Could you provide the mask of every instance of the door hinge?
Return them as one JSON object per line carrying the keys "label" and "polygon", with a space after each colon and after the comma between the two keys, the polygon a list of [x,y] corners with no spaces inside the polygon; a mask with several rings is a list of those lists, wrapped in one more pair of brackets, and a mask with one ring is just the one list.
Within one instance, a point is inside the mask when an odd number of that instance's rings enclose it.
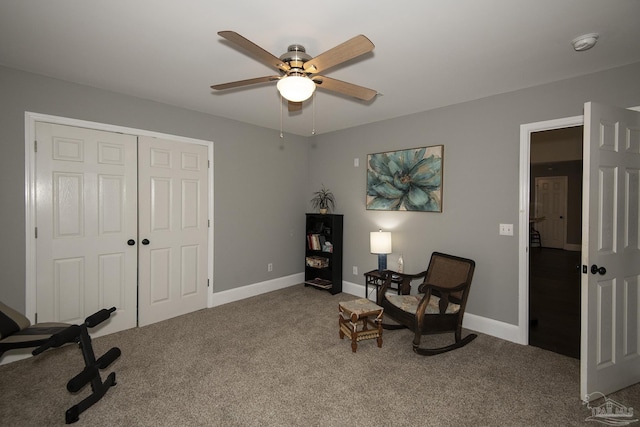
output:
{"label": "door hinge", "polygon": [[36,311],[35,315],[35,319],[34,323],[37,324],[38,322],[38,314]]}
{"label": "door hinge", "polygon": [[211,161],[209,160],[207,161],[208,167],[209,169],[211,166]]}
{"label": "door hinge", "polygon": [[34,152],[38,153],[37,152],[37,140],[34,140]]}
{"label": "door hinge", "polygon": [[38,229],[39,228],[35,227],[35,237],[37,240],[38,236]]}
{"label": "door hinge", "polygon": [[210,287],[210,279],[207,279],[207,287]]}
{"label": "door hinge", "polygon": [[208,220],[208,228],[210,228],[210,220]]}

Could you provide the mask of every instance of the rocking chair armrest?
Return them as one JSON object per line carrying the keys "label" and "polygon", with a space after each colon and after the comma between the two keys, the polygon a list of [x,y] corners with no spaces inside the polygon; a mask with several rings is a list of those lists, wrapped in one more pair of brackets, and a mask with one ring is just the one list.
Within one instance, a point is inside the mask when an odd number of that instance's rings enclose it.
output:
{"label": "rocking chair armrest", "polygon": [[391,283],[393,274],[395,272],[388,270],[384,270],[381,274],[383,281],[382,286],[379,286],[377,291],[376,298],[376,302],[379,306],[381,304],[384,296]]}
{"label": "rocking chair armrest", "polygon": [[[469,284],[465,282],[452,288],[442,287],[436,285],[424,283],[420,286],[419,291],[424,294],[416,309],[416,323],[419,331],[421,330],[427,307],[433,291],[437,291],[435,295],[439,297],[439,308],[441,313],[443,313],[451,300],[450,295],[456,292],[462,291],[467,288]],[[454,296],[454,302],[459,303],[456,298]]]}
{"label": "rocking chair armrest", "polygon": [[410,292],[411,286],[411,282],[414,280],[425,277],[428,271],[424,271],[416,274],[412,274],[402,273],[391,270],[384,270],[381,274],[384,280],[382,286],[378,287],[377,298],[377,302],[379,305],[382,300],[382,296],[386,293],[390,286],[394,278],[401,277],[401,289],[408,289]]}
{"label": "rocking chair armrest", "polygon": [[470,284],[464,282],[454,287],[443,287],[433,284],[425,283],[421,284],[419,288],[419,292],[425,294],[430,293],[431,290],[435,290],[441,293],[449,294],[462,291]]}
{"label": "rocking chair armrest", "polygon": [[416,331],[421,331],[422,329],[424,318],[426,314],[426,308],[428,304],[431,297],[431,289],[427,289],[425,292],[416,309],[415,316],[416,327],[415,328]]}

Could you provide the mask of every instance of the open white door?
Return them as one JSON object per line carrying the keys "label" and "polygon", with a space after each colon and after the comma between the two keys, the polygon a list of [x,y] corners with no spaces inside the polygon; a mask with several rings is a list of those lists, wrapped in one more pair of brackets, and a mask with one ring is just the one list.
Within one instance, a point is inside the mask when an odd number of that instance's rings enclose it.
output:
{"label": "open white door", "polygon": [[581,381],[581,398],[588,401],[593,392],[608,394],[640,381],[639,299],[640,273],[640,113],[633,111],[588,102],[585,106],[584,127],[584,175],[582,257],[582,280]]}
{"label": "open white door", "polygon": [[139,326],[143,326],[207,307],[208,252],[208,146],[191,144],[143,136],[139,139],[138,167],[139,191],[139,289],[138,300]]}

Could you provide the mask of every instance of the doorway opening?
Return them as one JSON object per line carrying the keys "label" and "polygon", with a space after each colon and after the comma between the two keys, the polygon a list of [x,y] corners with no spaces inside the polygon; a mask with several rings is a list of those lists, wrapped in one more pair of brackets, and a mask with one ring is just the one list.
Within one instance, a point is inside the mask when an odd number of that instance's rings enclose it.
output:
{"label": "doorway opening", "polygon": [[583,125],[535,132],[530,135],[530,189],[529,212],[531,237],[536,239],[536,245],[530,240],[529,251],[529,331],[528,344],[571,357],[580,358],[580,310],[581,306],[580,295],[581,277],[579,269],[581,257],[582,183],[582,141]]}
{"label": "doorway opening", "polygon": [[[545,132],[574,128],[582,128],[584,121],[583,115],[526,124],[520,126],[520,159],[519,238],[519,313],[518,324],[519,344],[529,345],[530,323],[530,295],[529,291],[530,283],[530,255],[533,250],[546,251],[542,247],[544,242],[537,243],[530,240],[532,235],[531,230],[536,226],[532,221],[535,216],[535,191],[534,186],[536,176],[531,174],[541,163],[543,170],[545,162],[553,163],[560,163],[559,156],[554,156],[559,147],[554,147],[554,143],[547,143],[548,147],[533,145],[536,151],[532,153],[532,140],[545,135],[553,136],[553,134],[545,134]],[[567,242],[568,247],[563,249],[573,249],[578,253],[582,246],[573,246]],[[548,167],[560,166],[558,164],[554,165]],[[540,153],[538,148],[543,148]],[[553,175],[553,170],[548,172]],[[541,153],[548,157],[543,157]]]}

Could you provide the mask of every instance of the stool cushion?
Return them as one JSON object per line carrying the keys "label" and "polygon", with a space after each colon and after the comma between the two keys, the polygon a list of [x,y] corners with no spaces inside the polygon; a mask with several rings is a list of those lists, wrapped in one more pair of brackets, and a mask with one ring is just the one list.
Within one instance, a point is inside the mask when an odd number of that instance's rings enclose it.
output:
{"label": "stool cushion", "polygon": [[[391,303],[404,311],[415,314],[419,303],[425,294],[407,295],[396,295],[388,294],[384,297]],[[425,313],[428,314],[439,314],[439,304],[440,298],[431,294]],[[458,312],[460,308],[459,305],[450,302],[445,311],[446,314],[454,314]]]}
{"label": "stool cushion", "polygon": [[349,315],[354,314],[359,318],[364,315],[369,315],[373,313],[382,314],[383,308],[366,298],[344,302],[339,302],[339,306],[342,310],[346,311]]}

